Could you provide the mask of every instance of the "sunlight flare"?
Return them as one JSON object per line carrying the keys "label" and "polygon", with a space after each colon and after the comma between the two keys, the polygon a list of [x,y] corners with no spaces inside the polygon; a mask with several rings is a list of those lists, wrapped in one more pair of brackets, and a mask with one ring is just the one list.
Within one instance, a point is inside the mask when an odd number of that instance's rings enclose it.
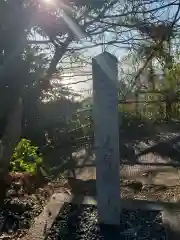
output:
{"label": "sunlight flare", "polygon": [[41,0],[41,2],[42,2],[48,6],[54,6],[55,4],[55,0]]}
{"label": "sunlight flare", "polygon": [[53,2],[53,0],[43,0],[44,2],[48,4],[52,4]]}

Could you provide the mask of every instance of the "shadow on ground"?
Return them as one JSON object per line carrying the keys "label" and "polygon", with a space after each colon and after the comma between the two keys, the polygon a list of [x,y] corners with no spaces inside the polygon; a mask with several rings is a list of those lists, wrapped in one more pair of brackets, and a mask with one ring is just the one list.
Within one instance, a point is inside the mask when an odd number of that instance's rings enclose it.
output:
{"label": "shadow on ground", "polygon": [[[173,121],[158,123],[147,121],[131,116],[127,116],[123,118],[122,123],[120,127],[120,147],[121,163],[132,164],[140,163],[138,157],[148,155],[149,153],[153,153],[164,159],[168,159],[169,163],[175,164],[180,163],[180,123]],[[148,163],[148,157],[147,160]]]}
{"label": "shadow on ground", "polygon": [[48,235],[45,239],[49,240],[52,239],[83,239],[112,239],[112,235],[117,239],[124,239],[134,240],[138,237],[147,240],[154,239],[158,240],[167,239],[179,239],[180,235],[178,228],[180,221],[179,214],[180,204],[165,203],[136,200],[122,200],[121,204],[122,206],[122,210],[120,218],[120,226],[117,228],[98,224],[98,216],[96,202],[92,204],[88,202],[88,197],[84,202],[84,197],[76,199],[77,195],[71,202],[66,202],[56,218],[50,230]]}
{"label": "shadow on ground", "polygon": [[158,155],[162,157],[163,158],[168,158],[170,159],[170,163],[172,163],[172,165],[177,163],[180,164],[180,135],[169,140],[163,141],[161,141],[146,149],[139,153],[136,157],[139,157],[149,153],[153,153]]}

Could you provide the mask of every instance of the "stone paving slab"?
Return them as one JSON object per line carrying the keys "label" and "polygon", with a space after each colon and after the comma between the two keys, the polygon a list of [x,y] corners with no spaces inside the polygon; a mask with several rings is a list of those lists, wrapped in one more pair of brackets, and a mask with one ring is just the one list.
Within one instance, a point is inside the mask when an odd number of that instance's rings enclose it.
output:
{"label": "stone paving slab", "polygon": [[48,203],[44,208],[41,214],[36,218],[34,223],[30,229],[29,230],[26,236],[23,237],[22,240],[41,240],[45,239],[45,237],[48,231],[51,227],[56,217],[60,211],[64,204],[64,203],[63,199],[66,200],[66,197],[62,198],[62,202],[59,197],[57,199],[56,195],[53,195]]}
{"label": "stone paving slab", "polygon": [[[175,186],[180,185],[180,168],[169,167],[165,166],[155,166],[145,165],[145,166],[137,164],[133,166],[129,165],[125,165],[121,166],[120,173],[121,180],[122,179],[132,180],[136,181],[141,182],[144,184],[162,185],[169,186]],[[81,179],[85,181],[91,179],[96,179],[96,171],[95,167],[85,167],[77,174],[76,178]],[[150,173],[149,177],[145,176],[142,175],[145,173]]]}
{"label": "stone paving slab", "polygon": [[[85,196],[79,195],[76,196],[62,193],[54,193],[49,202],[45,207],[42,213],[36,218],[34,223],[25,237],[22,238],[22,240],[38,240],[45,239],[46,234],[47,234],[60,210],[63,209],[64,202],[72,202],[79,205],[84,204],[97,205],[96,197]],[[126,208],[130,210],[142,209],[143,210],[157,210],[162,212],[163,224],[167,230],[168,235],[168,239],[179,240],[180,238],[180,203],[157,202],[140,200],[136,200],[130,199],[127,200],[121,199],[122,208]]]}
{"label": "stone paving slab", "polygon": [[[164,185],[169,186],[175,186],[180,185],[180,165],[177,166],[172,163],[171,159],[160,157],[159,155],[152,153],[148,153],[138,158],[138,162],[134,162],[131,164],[127,162],[123,163],[121,160],[120,174],[121,178],[142,182],[143,184]],[[73,154],[76,161],[76,178],[83,179],[81,180],[96,179],[95,159],[93,154],[89,156],[85,149],[82,149]],[[144,177],[143,174],[149,172],[147,173],[151,173],[148,177]]]}

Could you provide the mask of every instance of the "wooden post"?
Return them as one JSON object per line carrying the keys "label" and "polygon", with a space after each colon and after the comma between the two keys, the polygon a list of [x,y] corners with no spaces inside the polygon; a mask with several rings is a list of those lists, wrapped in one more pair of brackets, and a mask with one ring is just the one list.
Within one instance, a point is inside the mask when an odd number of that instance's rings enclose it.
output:
{"label": "wooden post", "polygon": [[99,221],[104,224],[119,225],[120,223],[120,169],[119,146],[119,132],[118,109],[118,98],[117,83],[118,75],[117,58],[114,56],[106,52],[105,52],[95,57],[92,61],[93,83],[93,109],[94,121],[95,143],[96,167],[96,176],[97,198],[98,211],[99,217]]}

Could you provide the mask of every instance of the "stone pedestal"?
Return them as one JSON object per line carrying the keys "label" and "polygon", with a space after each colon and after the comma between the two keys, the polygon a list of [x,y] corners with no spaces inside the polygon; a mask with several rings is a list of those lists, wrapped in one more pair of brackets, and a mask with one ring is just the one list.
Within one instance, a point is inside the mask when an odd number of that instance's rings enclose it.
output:
{"label": "stone pedestal", "polygon": [[93,113],[94,121],[95,143],[96,167],[96,175],[97,197],[97,201],[99,217],[100,222],[106,224],[118,225],[120,222],[120,175],[119,140],[119,131],[118,108],[118,95],[117,82],[118,76],[117,59],[112,55],[106,52],[104,52],[93,59],[92,63],[93,79]]}

